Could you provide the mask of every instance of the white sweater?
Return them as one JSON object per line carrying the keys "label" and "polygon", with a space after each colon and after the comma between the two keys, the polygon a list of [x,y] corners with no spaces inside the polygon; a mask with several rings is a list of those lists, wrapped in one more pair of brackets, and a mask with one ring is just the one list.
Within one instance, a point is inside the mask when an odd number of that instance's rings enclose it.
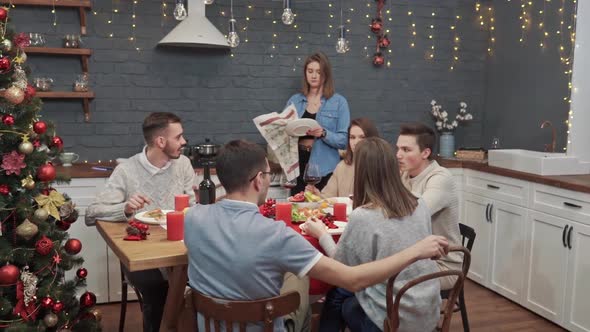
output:
{"label": "white sweater", "polygon": [[119,221],[127,221],[124,211],[125,203],[131,195],[138,193],[145,195],[151,200],[152,204],[144,207],[143,211],[158,208],[165,209],[174,209],[174,196],[178,194],[189,194],[191,203],[195,201],[195,196],[193,188],[195,181],[195,173],[189,159],[182,154],[179,159],[171,160],[167,165],[160,169],[150,164],[145,155],[144,151],[133,156],[116,167],[107,182],[105,189],[97,195],[94,202],[87,208],[85,219],[86,225],[94,225],[96,220]]}

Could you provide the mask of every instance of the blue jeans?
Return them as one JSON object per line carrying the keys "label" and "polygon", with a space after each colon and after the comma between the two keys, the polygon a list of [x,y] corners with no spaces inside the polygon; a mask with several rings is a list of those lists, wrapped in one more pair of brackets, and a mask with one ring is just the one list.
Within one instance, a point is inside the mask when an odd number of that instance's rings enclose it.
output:
{"label": "blue jeans", "polygon": [[334,288],[328,293],[325,301],[320,319],[320,332],[340,332],[346,325],[353,332],[379,332],[383,330],[373,323],[363,310],[354,294],[342,288]]}

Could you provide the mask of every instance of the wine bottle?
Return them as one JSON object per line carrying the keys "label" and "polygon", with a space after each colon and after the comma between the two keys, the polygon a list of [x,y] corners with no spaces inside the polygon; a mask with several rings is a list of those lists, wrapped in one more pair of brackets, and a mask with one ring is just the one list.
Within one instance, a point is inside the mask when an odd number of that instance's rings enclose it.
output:
{"label": "wine bottle", "polygon": [[216,197],[216,190],[214,182],[210,178],[210,172],[209,167],[207,164],[204,168],[204,178],[199,185],[199,204],[211,204],[215,203]]}

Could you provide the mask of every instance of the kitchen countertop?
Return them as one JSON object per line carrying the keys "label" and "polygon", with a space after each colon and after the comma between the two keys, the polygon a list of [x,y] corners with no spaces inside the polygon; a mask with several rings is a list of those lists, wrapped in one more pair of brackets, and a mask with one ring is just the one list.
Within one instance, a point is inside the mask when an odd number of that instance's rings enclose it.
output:
{"label": "kitchen countertop", "polygon": [[590,174],[580,175],[543,176],[530,173],[515,171],[508,169],[489,166],[487,161],[480,161],[460,160],[455,158],[443,159],[442,158],[437,160],[441,166],[448,168],[464,168],[509,177],[542,184],[570,190],[587,193],[590,193]]}

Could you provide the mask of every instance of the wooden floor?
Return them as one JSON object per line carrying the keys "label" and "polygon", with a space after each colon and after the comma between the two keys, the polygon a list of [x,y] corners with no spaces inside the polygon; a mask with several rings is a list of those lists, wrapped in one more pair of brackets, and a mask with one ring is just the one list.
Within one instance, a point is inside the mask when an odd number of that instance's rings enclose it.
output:
{"label": "wooden floor", "polygon": [[[471,331],[492,332],[512,331],[527,332],[539,331],[548,332],[565,330],[516,304],[472,282],[468,281],[465,286],[465,292]],[[100,305],[98,307],[103,313],[102,323],[104,332],[114,332],[118,331],[120,303]],[[142,331],[141,314],[137,302],[128,303],[125,331],[134,332]],[[452,331],[463,331],[460,314],[456,313],[453,317]]]}

